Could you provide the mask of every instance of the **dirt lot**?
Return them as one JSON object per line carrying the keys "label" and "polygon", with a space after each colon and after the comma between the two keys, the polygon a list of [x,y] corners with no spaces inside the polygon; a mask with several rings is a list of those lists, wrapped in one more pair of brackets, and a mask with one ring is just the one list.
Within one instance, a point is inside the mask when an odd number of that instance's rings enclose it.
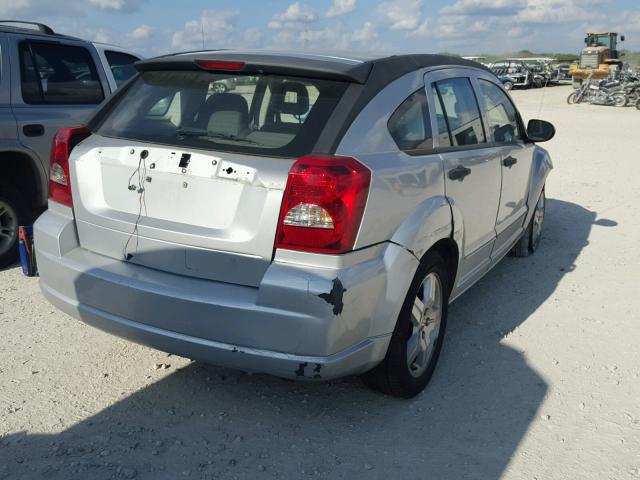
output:
{"label": "dirt lot", "polygon": [[542,117],[555,123],[559,135],[548,145],[556,166],[547,185],[548,207],[544,237],[538,254],[528,259],[508,258],[451,307],[448,335],[439,367],[428,389],[413,401],[394,400],[369,391],[355,377],[327,384],[300,384],[198,364],[103,334],[59,313],[42,298],[36,281],[22,277],[17,267],[0,273],[0,479],[171,479],[258,478],[511,479],[640,479],[640,276],[639,153],[640,112],[633,109],[566,105],[567,87],[540,90],[513,92],[525,118]]}

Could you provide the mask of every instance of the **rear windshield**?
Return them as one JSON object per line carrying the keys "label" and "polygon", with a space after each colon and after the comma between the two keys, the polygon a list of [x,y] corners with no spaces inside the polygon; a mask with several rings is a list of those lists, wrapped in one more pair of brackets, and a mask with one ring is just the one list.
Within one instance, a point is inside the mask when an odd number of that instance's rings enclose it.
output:
{"label": "rear windshield", "polygon": [[142,73],[108,114],[96,132],[105,136],[178,146],[288,157],[296,157],[310,152],[347,85],[342,82],[305,78],[262,74],[250,76],[188,71],[155,71]]}

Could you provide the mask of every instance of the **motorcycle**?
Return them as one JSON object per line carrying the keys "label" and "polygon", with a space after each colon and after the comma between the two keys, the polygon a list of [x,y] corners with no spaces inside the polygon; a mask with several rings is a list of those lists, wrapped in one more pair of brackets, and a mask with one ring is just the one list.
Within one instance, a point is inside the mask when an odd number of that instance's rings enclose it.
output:
{"label": "motorcycle", "polygon": [[589,77],[583,83],[579,89],[571,94],[567,99],[567,104],[578,104],[585,100],[594,105],[613,105],[618,107],[622,107],[626,106],[629,100],[627,94],[618,82],[611,82],[604,80],[599,82],[595,82]]}
{"label": "motorcycle", "polygon": [[569,105],[576,104],[580,104],[587,96],[590,89],[591,81],[591,75],[584,81],[583,81],[580,87],[570,94],[567,98],[567,102]]}

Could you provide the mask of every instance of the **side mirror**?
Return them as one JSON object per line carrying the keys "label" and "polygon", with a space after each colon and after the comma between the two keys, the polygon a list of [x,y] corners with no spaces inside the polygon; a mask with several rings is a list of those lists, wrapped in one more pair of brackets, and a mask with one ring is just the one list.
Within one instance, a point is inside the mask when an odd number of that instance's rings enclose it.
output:
{"label": "side mirror", "polygon": [[531,141],[536,142],[545,142],[551,140],[555,135],[556,131],[554,126],[550,123],[542,120],[533,119],[529,121],[527,129],[527,136]]}

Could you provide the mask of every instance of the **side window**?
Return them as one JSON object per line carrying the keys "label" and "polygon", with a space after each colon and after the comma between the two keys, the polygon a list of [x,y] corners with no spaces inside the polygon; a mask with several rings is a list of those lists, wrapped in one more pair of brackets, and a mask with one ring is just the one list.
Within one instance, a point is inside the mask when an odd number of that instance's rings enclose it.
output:
{"label": "side window", "polygon": [[424,89],[420,89],[408,97],[396,110],[391,116],[387,125],[389,131],[399,149],[405,151],[428,150],[433,149],[433,136],[430,123],[426,95]]}
{"label": "side window", "polygon": [[181,96],[181,92],[179,91],[162,98],[148,111],[147,116],[151,118],[162,119],[170,121],[174,125],[180,125],[182,112]]}
{"label": "side window", "polygon": [[519,129],[516,110],[512,103],[505,93],[498,87],[489,81],[483,80],[479,80],[481,100],[488,116],[489,124],[489,129],[495,142],[500,143],[510,143],[518,141],[521,137]]}
{"label": "side window", "polygon": [[452,146],[466,146],[486,143],[486,139],[479,108],[470,80],[466,78],[456,78],[440,81],[435,84],[441,100],[445,116],[451,135]]}
{"label": "side window", "polygon": [[118,87],[125,82],[135,74],[136,70],[133,64],[140,59],[132,55],[120,52],[105,50],[105,56],[109,64],[112,73]]}
{"label": "side window", "polygon": [[83,47],[37,42],[24,42],[20,44],[21,78],[22,95],[25,102],[32,104],[98,104],[105,98],[94,62],[89,52]]}

